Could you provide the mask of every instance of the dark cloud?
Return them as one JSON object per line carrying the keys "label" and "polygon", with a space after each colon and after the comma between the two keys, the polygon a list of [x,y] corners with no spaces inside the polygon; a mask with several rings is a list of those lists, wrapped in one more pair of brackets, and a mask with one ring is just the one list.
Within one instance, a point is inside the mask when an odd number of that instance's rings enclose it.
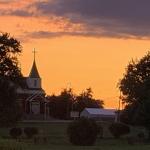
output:
{"label": "dark cloud", "polygon": [[110,19],[116,21],[126,22],[130,24],[140,23],[150,22],[150,21],[147,20],[150,19],[150,11],[149,7],[150,5],[150,1],[148,0],[52,0],[54,1],[49,0],[48,2],[42,2],[36,3],[36,7],[44,14],[54,13],[55,15],[71,17],[69,18],[73,20],[78,18],[75,16],[82,17],[82,19],[92,19],[90,18],[97,19]]}
{"label": "dark cloud", "polygon": [[[86,30],[91,32],[91,30],[97,31],[100,35],[101,37],[104,33],[108,33],[105,35],[109,36],[109,31],[112,37],[112,33],[117,36],[140,37],[148,37],[150,36],[150,32],[149,28],[150,24],[150,0],[52,0],[54,1],[50,0],[46,2],[39,2],[35,4],[34,4],[39,11],[44,15],[49,15],[53,14],[54,15],[68,18],[71,22],[76,23],[81,23],[85,25]],[[101,34],[100,30],[103,30],[103,34]]]}
{"label": "dark cloud", "polygon": [[[46,16],[51,22],[51,16],[56,16],[62,18],[66,18],[72,23],[76,24],[81,24],[84,29],[70,33],[64,28],[65,32],[53,32],[41,31],[30,34],[38,38],[39,36],[44,37],[52,37],[65,35],[88,36],[100,37],[104,36],[108,37],[131,38],[139,38],[144,39],[150,37],[150,28],[149,30],[150,24],[150,0],[48,0],[44,2],[39,0],[30,4],[23,9],[10,10],[6,11],[0,11],[0,15],[12,15],[24,17],[32,16],[37,17],[42,16]],[[10,0],[6,1],[10,3]],[[30,10],[35,10],[33,11]]]}
{"label": "dark cloud", "polygon": [[29,17],[34,15],[34,13],[32,12],[30,12],[26,10],[18,10],[20,9],[8,12],[9,15],[11,15],[23,17]]}
{"label": "dark cloud", "polygon": [[66,32],[68,31],[64,32],[60,32],[44,31],[36,31],[34,32],[24,32],[23,37],[22,35],[22,39],[26,39],[26,37],[35,39],[54,38],[66,36],[70,36],[83,37],[93,37],[97,38],[104,37],[119,38],[128,39],[128,38],[137,39],[150,39],[147,37],[143,36],[143,37],[138,35],[136,36],[135,36],[124,34],[117,33],[104,31],[104,32],[99,33],[99,32],[86,31],[82,32],[83,31],[75,32]]}

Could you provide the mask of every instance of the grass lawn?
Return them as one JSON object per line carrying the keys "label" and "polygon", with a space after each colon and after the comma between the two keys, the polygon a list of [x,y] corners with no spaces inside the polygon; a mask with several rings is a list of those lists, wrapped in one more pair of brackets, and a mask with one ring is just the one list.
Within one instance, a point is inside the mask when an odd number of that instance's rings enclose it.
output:
{"label": "grass lawn", "polygon": [[[4,145],[8,146],[9,145],[13,145],[13,147],[18,147],[18,150],[21,146],[22,150],[131,150],[148,150],[150,149],[150,145],[138,144],[133,145],[129,145],[126,140],[122,138],[123,139],[118,140],[111,138],[111,136],[107,128],[108,128],[108,124],[104,123],[102,125],[104,128],[104,137],[106,138],[102,139],[98,138],[95,145],[93,146],[74,146],[70,144],[67,138],[66,131],[68,123],[48,123],[44,122],[46,123],[21,123],[17,126],[24,128],[22,127],[29,127],[27,126],[34,127],[38,127],[41,135],[44,135],[48,138],[46,143],[41,142],[37,144],[35,144],[33,140],[21,139],[21,141],[18,141],[10,139],[0,138],[0,145]],[[0,135],[3,137],[9,137],[8,134],[9,129],[4,128],[2,129],[1,127],[0,131]],[[134,132],[130,134],[134,134],[137,132],[133,131]]]}

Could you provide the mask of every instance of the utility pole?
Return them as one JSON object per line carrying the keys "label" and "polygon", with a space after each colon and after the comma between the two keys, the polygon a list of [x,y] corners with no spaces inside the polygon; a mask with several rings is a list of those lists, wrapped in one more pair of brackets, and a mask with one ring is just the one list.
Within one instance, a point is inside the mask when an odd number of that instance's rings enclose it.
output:
{"label": "utility pole", "polygon": [[120,122],[120,108],[122,99],[121,92],[120,90],[119,100],[118,109],[118,118],[117,116],[118,120],[117,118],[118,122]]}

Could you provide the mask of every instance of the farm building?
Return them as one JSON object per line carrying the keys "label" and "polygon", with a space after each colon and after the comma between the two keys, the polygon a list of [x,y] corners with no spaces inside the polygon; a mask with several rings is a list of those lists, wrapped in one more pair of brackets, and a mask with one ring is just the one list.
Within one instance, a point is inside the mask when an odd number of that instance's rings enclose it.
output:
{"label": "farm building", "polygon": [[97,120],[108,121],[115,121],[117,120],[117,116],[116,109],[109,109],[95,108],[86,108],[81,112],[80,117],[92,118]]}

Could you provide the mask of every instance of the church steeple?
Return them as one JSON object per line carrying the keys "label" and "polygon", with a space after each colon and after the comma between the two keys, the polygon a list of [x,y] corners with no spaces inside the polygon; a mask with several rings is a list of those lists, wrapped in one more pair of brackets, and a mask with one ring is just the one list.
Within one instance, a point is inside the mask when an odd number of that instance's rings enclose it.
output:
{"label": "church steeple", "polygon": [[35,55],[36,52],[34,48],[33,54],[34,52],[34,58],[33,63],[30,74],[29,75],[30,78],[40,78],[40,75],[39,74],[36,66]]}

